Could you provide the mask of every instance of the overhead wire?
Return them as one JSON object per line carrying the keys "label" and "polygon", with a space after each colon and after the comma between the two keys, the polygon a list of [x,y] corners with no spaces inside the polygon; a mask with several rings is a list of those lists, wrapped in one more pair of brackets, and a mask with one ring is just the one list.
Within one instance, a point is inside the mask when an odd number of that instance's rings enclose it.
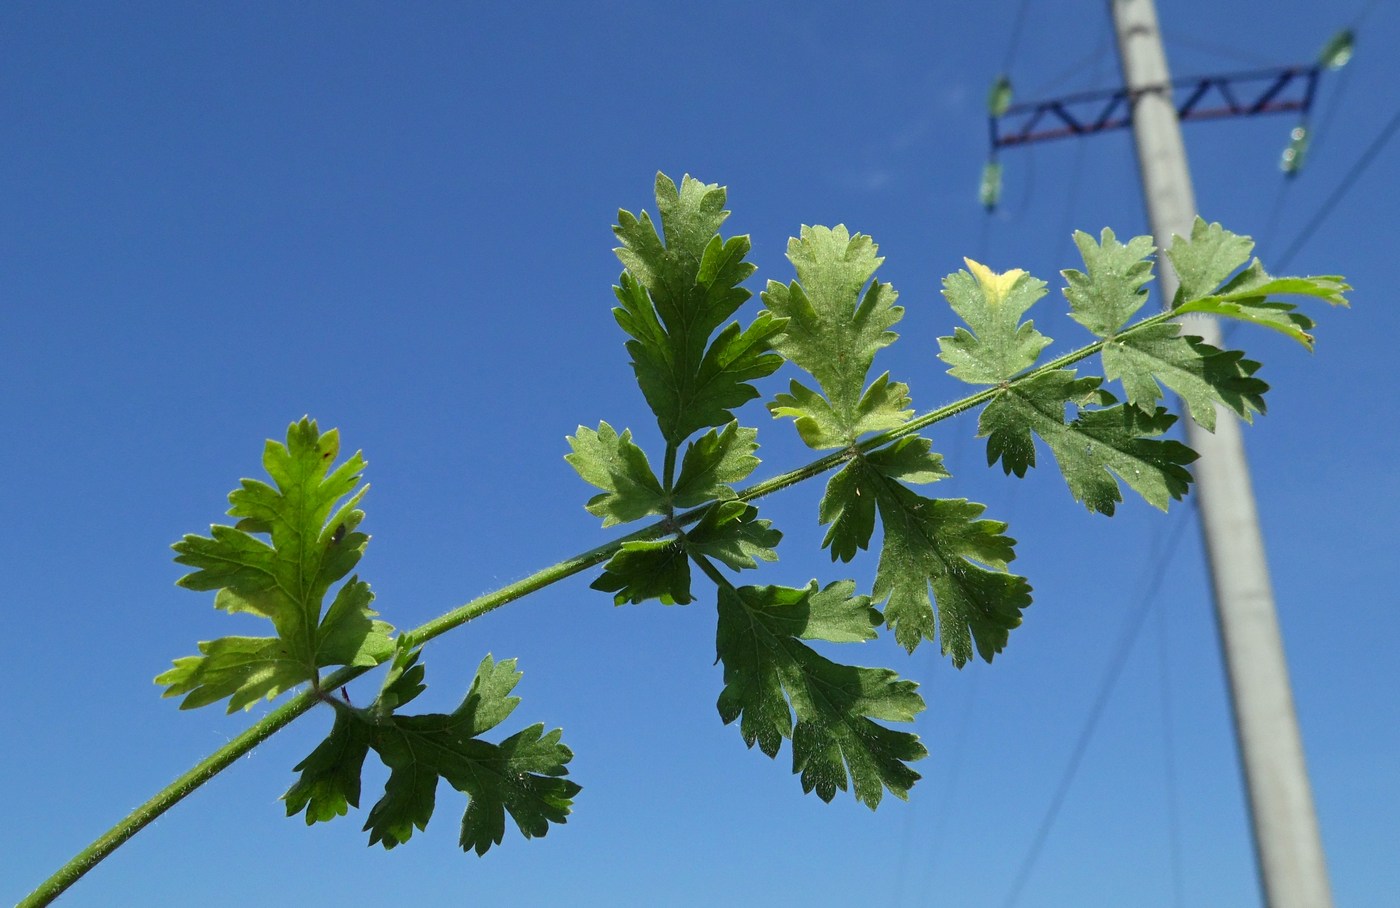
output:
{"label": "overhead wire", "polygon": [[1161,723],[1164,755],[1163,759],[1166,788],[1166,809],[1168,828],[1168,863],[1171,882],[1173,908],[1184,908],[1184,878],[1176,762],[1172,691],[1168,639],[1169,630],[1164,606],[1159,601],[1155,609],[1157,620],[1157,658],[1161,711]]}
{"label": "overhead wire", "polygon": [[1297,253],[1311,238],[1321,224],[1364,173],[1400,127],[1400,107],[1356,161],[1295,238],[1275,262],[1274,269],[1282,271]]}
{"label": "overhead wire", "polygon": [[[1004,908],[1014,908],[1021,896],[1064,803],[1104,711],[1167,572],[1167,567],[1190,520],[1178,518],[1161,552],[1154,551],[1149,559],[1151,574],[1136,608],[1127,616],[1112,656],[1101,679],[1097,692],[1043,817],[1018,868],[1007,896],[1003,903]],[[1186,511],[1194,511],[1194,499],[1188,499]]]}

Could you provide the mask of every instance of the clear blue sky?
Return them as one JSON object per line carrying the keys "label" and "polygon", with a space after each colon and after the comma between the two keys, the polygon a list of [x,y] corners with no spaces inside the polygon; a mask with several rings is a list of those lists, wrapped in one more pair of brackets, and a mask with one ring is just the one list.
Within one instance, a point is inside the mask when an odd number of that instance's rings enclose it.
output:
{"label": "clear blue sky", "polygon": [[[657,442],[611,314],[615,210],[649,208],[656,170],[729,186],[732,233],[752,233],[760,281],[791,279],[783,246],[802,224],[844,224],[876,238],[907,312],[903,340],[880,359],[927,410],[963,393],[934,355],[953,322],[937,284],[966,254],[1051,279],[1074,259],[1071,230],[1147,232],[1128,133],[1007,153],[1005,205],[988,223],[974,199],[985,148],[984,92],[1006,58],[1019,1],[976,4],[719,3],[363,4],[5,4],[0,11],[0,413],[0,551],[5,552],[6,728],[1,748],[0,901],[12,902],[132,807],[259,716],[177,711],[150,679],[202,639],[263,629],[213,611],[208,596],[177,589],[168,544],[219,519],[238,478],[258,474],[262,441],[308,413],[369,458],[368,553],[361,566],[387,619],[404,628],[609,537],[581,507],[592,493],[563,461],[565,434],[603,419]],[[892,666],[920,681],[929,706],[917,725],[931,752],[909,804],[888,799],[879,811],[803,795],[784,754],[770,762],[717,719],[713,604],[616,608],[580,576],[451,634],[428,648],[428,708],[451,708],[484,652],[521,660],[520,718],[564,727],[582,791],[569,824],[529,843],[515,833],[482,860],[455,847],[462,799],[444,787],[430,828],[393,853],[365,847],[362,812],[309,830],[276,800],[330,721],[314,712],[271,740],[117,852],[64,898],[71,906],[303,904],[390,899],[421,905],[1002,904],[1028,852],[1102,679],[1164,553],[1173,558],[1018,906],[1171,905],[1177,879],[1186,905],[1257,905],[1252,857],[1208,591],[1192,511],[1130,503],[1111,521],[1083,511],[1051,468],[1018,482],[986,469],[970,418],[940,425],[932,437],[956,475],[938,493],[974,498],[1009,523],[1037,600],[997,663],[956,671],[926,647],[911,657],[884,641],[845,659]],[[1246,434],[1337,904],[1386,905],[1400,889],[1400,707],[1393,541],[1397,531],[1393,373],[1400,140],[1391,145],[1289,264],[1294,273],[1344,272],[1356,287],[1353,310],[1321,312],[1317,354],[1244,330],[1232,336],[1265,364],[1270,414]],[[1400,77],[1400,13],[1372,3],[1351,68],[1322,84],[1314,158],[1281,200],[1277,161],[1291,118],[1192,124],[1185,129],[1202,214],[1258,239],[1265,264],[1275,261],[1392,113]],[[1190,2],[1165,6],[1168,52],[1177,75],[1310,60],[1326,37],[1362,13],[1365,2]],[[1118,78],[1104,3],[1029,4],[1009,68],[1021,99],[1108,85]],[[848,576],[818,550],[815,482],[763,503],[787,538],[760,583]],[[791,429],[754,404],[767,476],[807,460]],[[1062,351],[1084,341],[1053,292],[1034,317]],[[852,566],[868,585],[873,557]]]}

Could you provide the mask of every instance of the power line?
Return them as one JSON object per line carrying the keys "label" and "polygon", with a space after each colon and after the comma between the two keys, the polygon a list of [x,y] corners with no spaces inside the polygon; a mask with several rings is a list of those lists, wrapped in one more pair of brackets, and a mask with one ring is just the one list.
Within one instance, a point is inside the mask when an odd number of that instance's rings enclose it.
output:
{"label": "power line", "polygon": [[1168,625],[1164,608],[1159,602],[1155,610],[1157,619],[1157,640],[1159,684],[1161,696],[1164,761],[1164,772],[1167,791],[1167,811],[1169,850],[1169,864],[1174,908],[1184,908],[1183,865],[1178,799],[1179,789],[1176,768],[1172,702],[1169,665]]}
{"label": "power line", "polygon": [[1027,9],[1029,5],[1029,0],[1021,0],[1016,17],[1013,23],[1011,35],[1003,61],[1002,72],[1004,74],[1009,72],[1010,65],[1018,46]]}
{"label": "power line", "polygon": [[1281,254],[1274,266],[1277,271],[1283,271],[1296,253],[1311,239],[1312,235],[1365,171],[1400,127],[1400,108],[1398,108],[1387,124],[1358,159],[1288,248]]}
{"label": "power line", "polygon": [[[1167,571],[1167,567],[1189,521],[1178,519],[1160,556],[1154,551],[1148,559],[1154,571],[1145,587],[1146,591],[1135,609],[1128,617],[1082,728],[1044,816],[1018,869],[1010,891],[1003,904],[1005,908],[1012,908],[1017,903],[1062,807],[1109,699]],[[1193,510],[1193,500],[1188,500],[1187,510]]]}

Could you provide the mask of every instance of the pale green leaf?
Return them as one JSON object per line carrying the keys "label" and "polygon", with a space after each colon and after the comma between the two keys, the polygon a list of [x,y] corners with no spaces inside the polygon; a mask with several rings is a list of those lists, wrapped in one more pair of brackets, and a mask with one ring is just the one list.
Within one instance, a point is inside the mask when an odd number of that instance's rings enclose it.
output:
{"label": "pale green leaf", "polygon": [[750,248],[747,236],[723,240],[717,233],[726,216],[724,189],[685,177],[679,188],[663,174],[657,174],[656,198],[662,231],[644,211],[639,218],[621,210],[615,232],[623,245],[615,251],[626,269],[615,290],[620,306],[613,311],[618,323],[631,337],[627,345],[638,381],[668,443],[678,445],[698,429],[723,425],[733,420],[731,410],[759,395],[750,382],[774,372],[783,360],[771,351],[774,337],[783,329],[782,320],[762,315],[744,330],[734,322],[710,339],[751,295],[739,285],[751,275],[755,267],[744,260]]}
{"label": "pale green leaf", "polygon": [[1071,317],[1099,337],[1107,337],[1116,333],[1148,300],[1146,285],[1152,278],[1151,256],[1155,249],[1150,236],[1133,237],[1125,246],[1117,240],[1112,230],[1104,228],[1098,243],[1088,234],[1078,230],[1074,235],[1074,240],[1082,255],[1087,273],[1069,269],[1061,272],[1067,282],[1064,292],[1072,307]]}
{"label": "pale green leaf", "polygon": [[787,254],[797,273],[797,280],[787,286],[770,281],[762,297],[772,312],[788,320],[774,347],[786,358],[813,375],[843,425],[853,430],[856,424],[856,408],[875,354],[898,337],[890,328],[902,318],[904,308],[894,305],[897,295],[891,286],[871,279],[882,261],[872,240],[863,234],[850,235],[842,224],[834,228],[803,226],[800,238],[790,239]]}
{"label": "pale green leaf", "polygon": [[1179,280],[1179,287],[1172,304],[1174,310],[1183,304],[1209,295],[1238,269],[1247,262],[1254,245],[1252,238],[1237,235],[1222,228],[1219,223],[1208,223],[1198,216],[1194,221],[1189,240],[1178,235],[1174,235],[1167,253]]}
{"label": "pale green leaf", "polygon": [[1034,323],[1019,321],[1033,304],[1045,294],[1045,283],[1018,269],[999,274],[972,260],[965,259],[969,270],[950,274],[945,278],[943,293],[954,310],[972,330],[958,327],[952,337],[939,337],[940,358],[951,366],[949,374],[971,384],[997,384],[1032,366],[1051,340],[1034,329]]}
{"label": "pale green leaf", "polygon": [[757,507],[737,501],[725,501],[712,505],[696,526],[685,534],[685,547],[687,551],[719,560],[734,570],[757,568],[757,560],[772,562],[779,558],[774,548],[782,537],[781,532],[771,527],[770,521],[758,518]]}
{"label": "pale green leaf", "polygon": [[644,453],[631,439],[631,430],[624,430],[620,435],[606,422],[600,422],[597,431],[579,425],[575,435],[567,438],[572,450],[565,458],[584,480],[605,491],[589,500],[585,507],[590,513],[602,518],[604,527],[635,520],[645,516],[665,514],[666,496]]}

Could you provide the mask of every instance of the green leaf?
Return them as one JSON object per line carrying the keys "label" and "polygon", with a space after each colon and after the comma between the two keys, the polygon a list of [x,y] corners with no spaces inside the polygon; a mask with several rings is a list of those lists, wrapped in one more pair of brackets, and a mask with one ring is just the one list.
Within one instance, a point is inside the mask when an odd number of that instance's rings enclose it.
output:
{"label": "green leaf", "polygon": [[302,775],[283,796],[288,817],[304,811],[307,825],[327,821],[347,814],[349,807],[359,808],[362,768],[371,740],[371,726],[355,717],[353,712],[338,708],[331,732],[309,755],[293,768]]}
{"label": "green leaf", "polygon": [[635,520],[645,516],[665,514],[666,496],[644,453],[631,439],[631,430],[624,430],[620,436],[607,422],[600,422],[597,432],[580,425],[575,435],[567,438],[573,452],[564,457],[585,481],[605,491],[594,497],[584,506],[590,513],[603,519],[604,527]]}
{"label": "green leaf", "polygon": [[[876,601],[885,601],[885,621],[894,629],[896,640],[911,653],[923,639],[939,639],[942,651],[960,668],[972,657],[973,647],[988,662],[1005,647],[1011,629],[1020,626],[1022,610],[1031,604],[1031,588],[1025,579],[1005,570],[1014,556],[1014,540],[1004,535],[1006,523],[979,519],[985,506],[960,499],[931,499],[918,495],[900,483],[888,479],[874,484],[885,537],[872,593]],[[937,601],[937,619],[932,608]]]}
{"label": "green leaf", "polygon": [[878,485],[885,480],[927,483],[950,476],[943,466],[941,455],[932,452],[930,442],[920,436],[907,436],[888,446],[863,455],[849,463],[830,480],[819,506],[819,521],[829,527],[822,544],[824,548],[830,548],[832,559],[849,562],[859,550],[867,549],[874,529]]}
{"label": "green leaf", "polygon": [[790,394],[780,394],[768,406],[774,417],[788,416],[794,418],[797,431],[807,446],[820,450],[849,446],[862,434],[889,430],[903,425],[913,414],[906,384],[890,381],[888,373],[884,373],[871,383],[852,410],[844,416],[838,414],[824,398],[794,380],[790,387]]}
{"label": "green leaf", "polygon": [[1107,337],[1116,333],[1148,300],[1146,285],[1152,278],[1152,254],[1155,250],[1151,237],[1141,236],[1131,239],[1127,245],[1118,242],[1112,230],[1104,227],[1099,244],[1087,233],[1076,231],[1074,238],[1084,260],[1087,273],[1069,269],[1061,272],[1067,282],[1064,292],[1072,307],[1071,317],[1099,337]]}
{"label": "green leaf", "polygon": [[782,532],[771,528],[770,521],[757,518],[757,507],[736,501],[726,501],[712,505],[693,529],[685,534],[685,547],[689,552],[718,559],[734,570],[757,568],[757,560],[772,562],[779,558],[773,548],[781,540]]}
{"label": "green leaf", "polygon": [[831,662],[800,641],[804,639],[868,640],[880,618],[867,597],[850,595],[855,585],[848,581],[818,591],[815,580],[805,589],[765,586],[719,587],[717,654],[724,667],[725,686],[717,705],[725,724],[739,718],[741,735],[750,748],[756,743],[770,757],[776,756],[784,738],[792,740],[794,774],[799,772],[804,792],[815,791],[825,802],[850,786],[857,800],[875,809],[886,789],[903,800],[919,776],[908,764],[928,753],[914,734],[891,730],[878,722],[910,722],[925,707],[916,685],[885,669],[854,667]]}
{"label": "green leaf", "polygon": [[1190,241],[1176,235],[1168,253],[1182,282],[1171,307],[1177,314],[1200,313],[1236,319],[1279,331],[1312,350],[1314,321],[1296,310],[1293,304],[1280,302],[1269,297],[1299,295],[1321,299],[1332,305],[1348,306],[1344,293],[1352,289],[1339,275],[1276,278],[1268,274],[1256,258],[1236,275],[1235,271],[1247,262],[1254,243],[1249,237],[1239,236],[1198,217],[1194,222]]}
{"label": "green leaf", "polygon": [[1099,409],[1082,409],[1074,421],[1066,422],[1066,405],[1094,400],[1101,392],[1098,377],[1076,378],[1074,370],[1060,369],[1040,375],[1000,392],[984,409],[979,420],[979,435],[988,438],[988,464],[1001,461],[1005,473],[1021,476],[1036,463],[1032,432],[1049,444],[1072,495],[1090,510],[1111,516],[1122,499],[1119,478],[1156,507],[1165,511],[1170,501],[1184,497],[1192,477],[1184,467],[1198,456],[1178,441],[1157,439],[1173,425],[1176,418],[1161,407],[1149,413],[1128,404]]}
{"label": "green leaf", "polygon": [[1179,280],[1179,286],[1171,307],[1176,310],[1183,303],[1208,296],[1238,269],[1247,262],[1254,245],[1252,239],[1223,229],[1219,223],[1209,224],[1197,216],[1193,223],[1190,240],[1174,235],[1168,253]]}
{"label": "green leaf", "polygon": [[1183,303],[1175,311],[1180,314],[1197,312],[1236,319],[1281,332],[1312,350],[1314,342],[1311,332],[1315,325],[1312,319],[1297,311],[1294,304],[1276,301],[1270,297],[1278,295],[1311,297],[1322,300],[1334,306],[1348,306],[1345,293],[1353,289],[1338,276],[1286,277],[1279,278],[1268,275],[1257,259],[1214,294]]}
{"label": "green leaf", "polygon": [[296,768],[302,775],[284,797],[289,816],[304,810],[308,824],[346,814],[348,805],[358,807],[361,765],[370,748],[391,771],[383,795],[371,809],[365,826],[371,843],[391,849],[425,828],[434,811],[439,778],[469,797],[459,838],[462,849],[482,854],[503,840],[507,813],[526,838],[546,835],[551,823],[565,823],[579,786],[564,777],[573,753],[561,743],[561,731],[544,732],[542,724],[530,726],[494,744],[479,738],[508,718],[520,699],[509,695],[521,677],[513,660],[482,659],[465,701],[452,714],[396,715],[393,710],[423,689],[419,651],[401,648],[379,699],[364,711],[336,703],[337,718],[330,735]]}
{"label": "green leaf", "polygon": [[202,655],[176,658],[173,667],[155,678],[155,683],[166,686],[163,697],[184,696],[180,709],[198,708],[229,698],[227,712],[250,708],[261,699],[269,698],[311,679],[307,664],[288,651],[283,641],[278,638],[228,636],[200,642],[198,648]]}
{"label": "green leaf", "polygon": [[679,477],[673,491],[674,506],[684,508],[694,507],[707,502],[735,498],[735,493],[731,486],[749,476],[761,461],[752,453],[758,449],[756,428],[743,428],[735,421],[725,426],[722,432],[710,431],[699,439],[687,445]]}
{"label": "green leaf", "polygon": [[679,190],[664,174],[657,174],[656,199],[662,225],[660,234],[647,212],[638,217],[621,210],[614,231],[623,245],[615,251],[626,269],[614,291],[621,305],[612,311],[619,324],[632,339],[626,343],[638,381],[668,444],[677,445],[698,429],[724,425],[733,419],[731,410],[759,395],[750,383],[775,371],[783,360],[771,352],[773,338],[783,329],[782,320],[761,314],[746,330],[732,322],[710,342],[710,337],[752,294],[738,286],[752,274],[755,266],[743,260],[750,249],[747,236],[721,240],[717,231],[729,213],[724,210],[725,190],[685,177]]}
{"label": "green leaf", "polygon": [[1020,319],[1045,292],[1045,283],[1017,268],[998,275],[980,263],[965,258],[969,270],[950,274],[945,278],[943,293],[954,310],[973,331],[958,327],[952,337],[939,337],[940,359],[950,365],[949,374],[971,384],[997,384],[1032,366],[1051,340],[1035,330],[1033,322],[1020,323]]}
{"label": "green leaf", "polygon": [[614,593],[614,605],[637,604],[654,598],[666,605],[687,604],[693,601],[690,584],[691,574],[685,547],[675,538],[658,540],[637,540],[625,542],[606,564],[604,573],[591,584],[592,589]]}
{"label": "green leaf", "polygon": [[896,305],[897,294],[890,285],[871,279],[883,260],[876,255],[878,248],[865,234],[850,235],[845,227],[802,227],[800,238],[790,239],[787,254],[797,273],[798,280],[786,286],[770,280],[762,298],[772,312],[788,321],[774,347],[785,357],[811,374],[819,383],[839,423],[851,436],[870,429],[860,428],[857,410],[866,376],[877,352],[898,338],[891,329],[902,317],[904,309]]}
{"label": "green leaf", "polygon": [[1291,304],[1268,301],[1261,297],[1229,300],[1216,296],[1210,296],[1184,303],[1175,310],[1177,314],[1199,313],[1234,319],[1280,332],[1312,350],[1315,341],[1311,331],[1316,325],[1310,317],[1296,311],[1296,307]]}
{"label": "green leaf", "polygon": [[1222,351],[1193,336],[1182,336],[1179,325],[1163,322],[1114,339],[1103,347],[1102,356],[1106,378],[1121,380],[1129,403],[1147,412],[1155,412],[1164,384],[1182,397],[1195,421],[1208,430],[1214,431],[1216,419],[1215,402],[1224,403],[1248,423],[1255,412],[1264,413],[1263,395],[1268,389],[1267,384],[1253,376],[1259,367],[1258,363],[1244,358],[1239,351]]}
{"label": "green leaf", "polygon": [[849,563],[859,550],[867,549],[874,530],[876,509],[875,486],[880,478],[860,460],[851,460],[829,480],[819,506],[819,523],[829,526],[821,546],[830,549],[832,559]]}
{"label": "green leaf", "polygon": [[355,577],[342,586],[323,617],[323,602],[332,585],[351,571],[361,558],[369,537],[355,530],[365,515],[357,507],[368,487],[357,487],[366,463],[358,452],[332,471],[340,444],[336,430],[320,433],[315,422],[305,418],[289,427],[286,444],[267,441],[262,462],[274,484],[246,478],[229,497],[235,526],[213,525],[209,538],[190,534],[174,545],[177,563],[196,568],[177,584],[196,591],[216,591],[215,606],[231,614],[244,613],[272,621],[277,637],[227,637],[200,643],[201,656],[183,657],[155,679],[167,696],[185,695],[180,708],[194,708],[229,698],[229,711],[247,707],[316,677],[318,668],[334,665],[371,666],[387,659],[393,650],[390,624],[374,620],[370,587]]}

